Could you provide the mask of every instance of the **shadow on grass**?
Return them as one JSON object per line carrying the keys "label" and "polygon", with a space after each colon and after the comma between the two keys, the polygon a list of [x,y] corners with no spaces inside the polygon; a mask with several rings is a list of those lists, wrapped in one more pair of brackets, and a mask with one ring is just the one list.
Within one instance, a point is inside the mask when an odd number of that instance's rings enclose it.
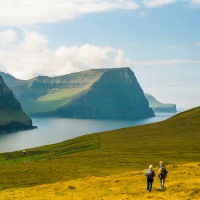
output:
{"label": "shadow on grass", "polygon": [[158,189],[154,189],[155,191],[160,192],[164,192],[168,189],[166,188],[162,189],[160,188]]}

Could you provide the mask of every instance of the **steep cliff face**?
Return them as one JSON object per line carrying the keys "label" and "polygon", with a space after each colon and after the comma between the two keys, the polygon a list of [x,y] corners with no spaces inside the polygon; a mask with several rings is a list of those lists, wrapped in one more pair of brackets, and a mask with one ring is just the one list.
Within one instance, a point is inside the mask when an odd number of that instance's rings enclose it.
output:
{"label": "steep cliff face", "polygon": [[32,128],[32,121],[30,117],[25,113],[22,110],[21,105],[17,99],[15,97],[12,92],[5,84],[1,76],[0,77],[0,133],[7,132],[16,131],[21,130],[28,129]]}
{"label": "steep cliff face", "polygon": [[21,110],[21,106],[19,102],[16,99],[11,91],[5,84],[1,76],[0,77],[0,109],[5,109],[9,108],[10,109]]}
{"label": "steep cliff face", "polygon": [[162,103],[157,100],[151,95],[145,93],[145,95],[147,99],[149,102],[150,107],[152,108],[154,112],[162,112],[175,113],[177,112],[176,105],[177,104],[167,103]]}
{"label": "steep cliff face", "polygon": [[128,68],[122,68],[118,69],[112,68],[114,69],[97,69],[55,77],[37,77],[31,80],[25,81],[20,81],[16,83],[16,79],[11,81],[8,83],[15,93],[17,98],[20,100],[25,111],[32,115],[43,116],[53,116],[79,118],[111,118],[138,119],[151,117],[155,115],[150,107],[149,109],[149,104],[133,72]]}

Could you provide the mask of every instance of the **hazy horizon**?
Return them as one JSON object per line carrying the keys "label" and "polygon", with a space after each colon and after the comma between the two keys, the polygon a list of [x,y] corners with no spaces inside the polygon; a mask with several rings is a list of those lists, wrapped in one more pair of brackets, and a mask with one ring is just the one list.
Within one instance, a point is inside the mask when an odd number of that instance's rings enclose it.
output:
{"label": "hazy horizon", "polygon": [[198,25],[200,18],[200,0],[194,0],[181,1],[175,0],[88,0],[74,0],[70,1],[62,0],[41,1],[37,0],[14,0],[1,0],[0,15],[0,70],[21,79],[28,79],[39,75],[48,76],[55,76],[62,75],[94,68],[123,67],[130,67],[135,74],[144,92],[152,95],[161,102],[168,103],[176,103],[178,108],[190,108],[199,106],[200,98],[200,27]]}

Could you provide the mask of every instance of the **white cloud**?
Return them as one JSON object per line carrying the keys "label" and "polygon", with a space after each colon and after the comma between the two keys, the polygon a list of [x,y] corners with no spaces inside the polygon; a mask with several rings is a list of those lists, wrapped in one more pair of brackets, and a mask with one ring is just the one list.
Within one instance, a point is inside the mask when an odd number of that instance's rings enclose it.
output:
{"label": "white cloud", "polygon": [[200,42],[198,42],[193,45],[198,46],[200,47]]}
{"label": "white cloud", "polygon": [[117,67],[128,67],[132,65],[132,61],[127,58],[126,59],[125,53],[121,50],[120,49],[116,51],[116,53],[114,61],[114,66]]}
{"label": "white cloud", "polygon": [[148,7],[152,8],[153,7],[162,6],[176,2],[176,0],[143,0],[144,4]]}
{"label": "white cloud", "polygon": [[27,31],[27,30],[23,32],[24,35],[22,41],[16,38],[17,42],[15,44],[12,48],[0,48],[0,57],[1,59],[0,70],[10,73],[19,78],[26,79],[31,78],[38,75],[47,75],[52,76],[64,74],[87,69],[91,68],[114,67],[119,66],[119,67],[127,65],[127,61],[122,50],[113,48],[108,46],[103,46],[103,47],[87,44],[80,46],[61,46],[53,50],[48,48],[48,40],[47,36],[40,34],[35,31]]}
{"label": "white cloud", "polygon": [[141,66],[155,66],[160,65],[158,66],[166,65],[170,65],[185,64],[198,64],[198,65],[200,64],[200,60],[186,60],[180,59],[176,59],[174,60],[161,60],[145,61],[134,61],[133,60],[132,65]]}
{"label": "white cloud", "polygon": [[170,49],[174,49],[178,50],[179,49],[184,49],[188,47],[185,45],[170,45],[169,47]]}
{"label": "white cloud", "polygon": [[1,0],[0,13],[0,26],[26,26],[38,24],[43,23],[53,23],[67,20],[71,20],[81,15],[91,13],[104,12],[119,9],[131,9],[133,10],[139,8],[138,4],[137,4],[131,0],[41,0]]}
{"label": "white cloud", "polygon": [[191,3],[194,4],[200,5],[200,0],[191,0]]}
{"label": "white cloud", "polygon": [[45,35],[41,35],[34,31],[26,31],[25,29],[24,34],[24,38],[22,42],[21,41],[20,49],[27,51],[37,51],[41,49],[41,50],[46,48],[44,47],[46,47],[48,43],[48,39]]}
{"label": "white cloud", "polygon": [[15,43],[17,38],[17,34],[12,30],[10,29],[8,29],[2,32],[0,32],[0,47],[2,46],[11,45]]}
{"label": "white cloud", "polygon": [[[185,87],[188,85],[184,82],[164,82],[163,81],[162,86],[173,87],[177,87],[175,88],[180,87],[182,87],[180,88]],[[161,84],[160,82],[159,84]]]}

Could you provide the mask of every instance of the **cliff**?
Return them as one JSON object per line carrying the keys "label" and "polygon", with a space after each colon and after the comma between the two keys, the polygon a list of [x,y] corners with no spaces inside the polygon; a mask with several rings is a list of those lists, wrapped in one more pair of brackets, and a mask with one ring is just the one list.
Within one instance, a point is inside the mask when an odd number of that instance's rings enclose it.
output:
{"label": "cliff", "polygon": [[12,92],[5,84],[1,76],[0,77],[0,133],[10,132],[22,130],[30,129],[34,128],[32,126],[32,121],[30,117],[25,113],[22,110],[21,105],[17,99],[15,97]]}
{"label": "cliff", "polygon": [[167,103],[162,103],[157,100],[151,95],[145,93],[145,95],[147,99],[149,102],[150,107],[152,108],[154,112],[162,112],[175,113],[177,112],[176,105],[177,104]]}
{"label": "cliff", "polygon": [[118,69],[115,68],[111,69],[97,69],[89,70],[77,73],[74,73],[62,76],[52,77],[40,76],[30,80],[24,81],[18,80],[13,77],[6,78],[9,85],[13,90],[16,96],[22,104],[24,110],[30,114],[36,116],[51,116],[75,118],[96,118],[103,119],[101,118],[118,119],[141,119],[155,116],[152,110],[149,106],[149,104],[133,72],[128,68],[120,68]]}

